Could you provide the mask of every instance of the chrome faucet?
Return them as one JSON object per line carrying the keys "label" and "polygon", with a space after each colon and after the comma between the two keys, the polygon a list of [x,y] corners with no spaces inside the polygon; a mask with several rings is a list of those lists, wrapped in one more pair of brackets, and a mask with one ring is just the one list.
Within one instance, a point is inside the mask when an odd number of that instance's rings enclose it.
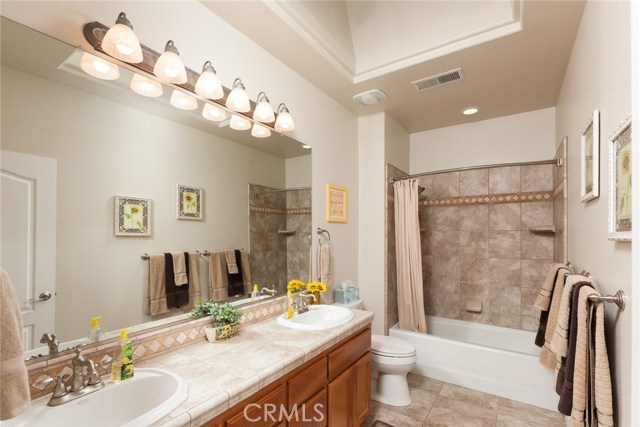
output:
{"label": "chrome faucet", "polygon": [[316,296],[311,293],[305,291],[301,291],[303,292],[298,292],[293,295],[294,299],[294,312],[297,314],[301,314],[309,311],[308,302],[310,297],[316,302]]}
{"label": "chrome faucet", "polygon": [[47,344],[49,349],[49,355],[53,354],[58,353],[59,340],[56,337],[56,333],[52,334],[44,333],[41,338],[40,343]]}
{"label": "chrome faucet", "polygon": [[275,285],[273,285],[272,289],[267,289],[269,288],[264,287],[261,289],[260,294],[271,294],[269,295],[274,296],[277,294],[277,290],[275,289]]}

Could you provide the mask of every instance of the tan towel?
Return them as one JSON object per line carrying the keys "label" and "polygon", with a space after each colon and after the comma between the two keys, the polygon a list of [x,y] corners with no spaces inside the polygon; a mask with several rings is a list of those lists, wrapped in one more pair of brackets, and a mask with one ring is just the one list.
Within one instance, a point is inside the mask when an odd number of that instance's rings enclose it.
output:
{"label": "tan towel", "polygon": [[234,250],[229,250],[224,252],[224,254],[226,262],[227,270],[229,274],[238,274],[239,271],[236,263],[235,252]]}
{"label": "tan towel", "polygon": [[332,281],[331,268],[331,248],[330,243],[320,244],[318,251],[318,274],[320,281],[326,285],[330,285]]}
{"label": "tan towel", "polygon": [[[153,316],[171,311],[167,306],[165,284],[165,258],[163,253],[149,256],[149,275],[144,297],[144,313]],[[189,253],[189,270],[190,274],[189,287],[189,301],[187,305],[180,307],[181,310],[193,307],[201,298],[199,273],[198,266],[199,254],[195,253]]]}
{"label": "tan towel", "polygon": [[570,270],[570,268],[564,264],[560,263],[555,263],[551,265],[542,287],[533,306],[543,311],[548,311],[551,304],[551,301],[555,283],[556,273],[562,268]]}
{"label": "tan towel", "polygon": [[30,398],[28,378],[28,373],[23,358],[24,349],[22,340],[23,326],[19,303],[12,283],[6,271],[0,269],[0,420],[5,420],[15,417],[28,409],[30,405]]}
{"label": "tan towel", "polygon": [[[228,284],[227,273],[228,275],[226,256],[227,251],[210,252],[209,269],[209,300],[218,301],[228,298]],[[241,258],[243,281],[246,294],[251,291],[251,272],[249,260],[249,254],[245,251],[241,249]],[[231,253],[235,253],[232,249]]]}
{"label": "tan towel", "polygon": [[186,269],[186,264],[185,259],[184,252],[172,252],[174,278],[175,286],[179,287],[189,283],[189,279],[187,276]]}
{"label": "tan towel", "polygon": [[613,417],[613,402],[612,389],[608,356],[605,337],[604,314],[604,302],[592,303],[592,311],[595,307],[595,331],[594,344],[592,347],[593,370],[590,376],[595,396],[595,405],[591,405],[595,411],[591,418],[597,420],[598,427],[605,427],[614,426]]}
{"label": "tan towel", "polygon": [[562,267],[558,272],[549,310],[549,314],[546,327],[543,346],[542,346],[539,358],[540,362],[549,369],[555,370],[559,364],[557,355],[551,350],[550,346],[556,327],[557,318],[566,278],[571,271]]}

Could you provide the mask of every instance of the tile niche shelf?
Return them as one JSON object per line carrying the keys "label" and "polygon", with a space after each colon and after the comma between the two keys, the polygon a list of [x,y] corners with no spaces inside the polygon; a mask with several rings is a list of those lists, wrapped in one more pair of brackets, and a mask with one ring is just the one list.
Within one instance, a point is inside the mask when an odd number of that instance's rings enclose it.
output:
{"label": "tile niche shelf", "polygon": [[540,234],[555,234],[557,228],[553,225],[542,225],[540,226],[533,226],[529,227],[529,231],[533,233]]}

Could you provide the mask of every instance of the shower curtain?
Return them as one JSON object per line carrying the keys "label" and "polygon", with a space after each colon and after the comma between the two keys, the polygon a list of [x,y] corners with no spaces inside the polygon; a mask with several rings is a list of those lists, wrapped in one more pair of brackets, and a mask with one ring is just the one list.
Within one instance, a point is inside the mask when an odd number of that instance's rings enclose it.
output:
{"label": "shower curtain", "polygon": [[398,295],[399,327],[403,329],[427,333],[423,296],[423,288],[421,246],[418,213],[418,183],[416,179],[399,180],[394,183],[394,201],[396,252],[396,260]]}

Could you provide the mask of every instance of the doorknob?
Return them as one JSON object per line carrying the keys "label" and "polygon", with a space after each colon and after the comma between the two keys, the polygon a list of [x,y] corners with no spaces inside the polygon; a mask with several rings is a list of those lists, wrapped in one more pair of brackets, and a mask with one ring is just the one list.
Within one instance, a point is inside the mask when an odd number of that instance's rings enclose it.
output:
{"label": "doorknob", "polygon": [[52,296],[51,292],[43,292],[41,293],[40,293],[37,299],[31,299],[26,302],[30,303],[35,303],[39,302],[48,301]]}

